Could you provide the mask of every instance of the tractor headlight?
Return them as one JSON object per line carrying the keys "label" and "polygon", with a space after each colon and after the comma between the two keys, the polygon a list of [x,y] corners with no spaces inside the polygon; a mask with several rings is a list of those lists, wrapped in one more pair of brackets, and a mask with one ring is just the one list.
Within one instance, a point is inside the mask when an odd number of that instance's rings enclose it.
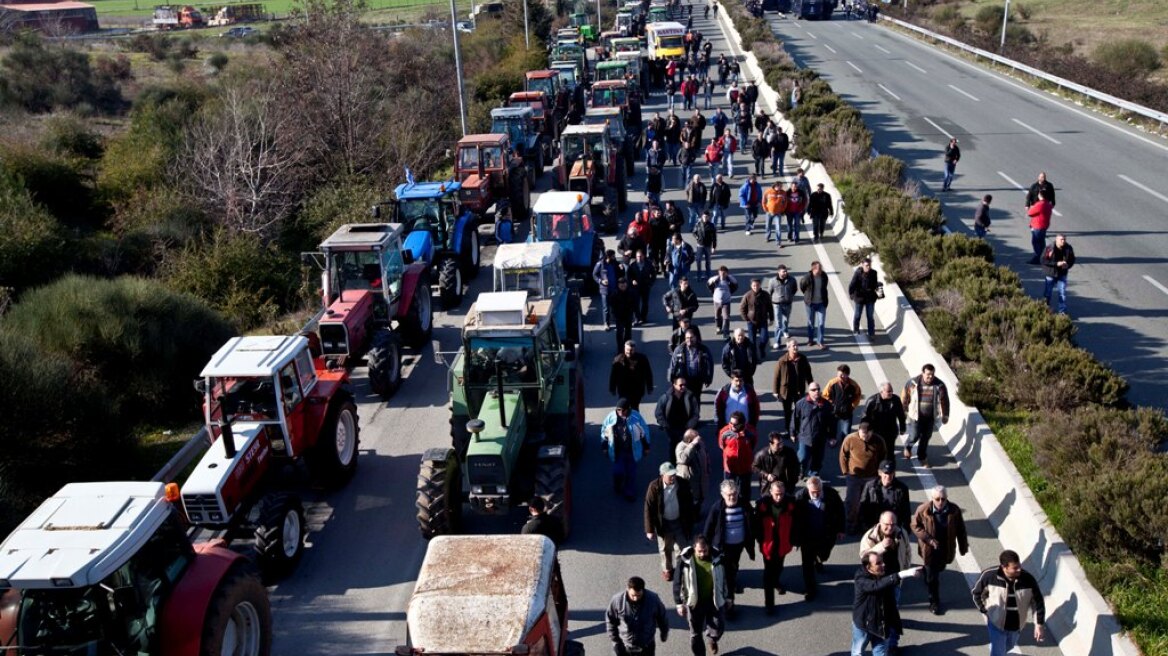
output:
{"label": "tractor headlight", "polygon": [[280,438],[272,439],[270,443],[271,447],[273,451],[281,453],[285,452],[286,448],[286,444],[284,439],[281,436]]}
{"label": "tractor headlight", "polygon": [[497,489],[497,493],[501,495],[505,495],[508,493],[507,490],[506,486],[498,486]]}
{"label": "tractor headlight", "polygon": [[471,494],[477,495],[481,495],[483,492],[483,487],[479,485],[471,486]]}
{"label": "tractor headlight", "polygon": [[56,587],[73,587],[73,581],[69,578],[51,578],[52,584]]}

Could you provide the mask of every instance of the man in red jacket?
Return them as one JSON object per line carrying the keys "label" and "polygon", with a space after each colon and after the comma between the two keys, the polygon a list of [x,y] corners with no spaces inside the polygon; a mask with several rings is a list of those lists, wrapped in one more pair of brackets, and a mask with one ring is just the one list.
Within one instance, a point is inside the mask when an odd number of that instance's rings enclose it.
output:
{"label": "man in red jacket", "polygon": [[1051,217],[1054,207],[1050,200],[1046,198],[1044,193],[1039,192],[1035,203],[1029,206],[1027,210],[1030,222],[1033,256],[1029,263],[1033,265],[1040,264],[1040,258],[1046,244],[1045,238],[1051,223]]}
{"label": "man in red jacket", "polygon": [[755,535],[763,557],[764,565],[763,583],[765,611],[768,616],[774,614],[774,595],[776,590],[781,595],[786,593],[781,581],[781,575],[786,555],[792,551],[791,530],[795,507],[794,497],[787,496],[784,482],[776,479],[770,483],[766,492],[756,504],[754,520],[756,526]]}
{"label": "man in red jacket", "polygon": [[723,455],[723,468],[724,480],[735,480],[738,484],[743,501],[749,502],[750,497],[753,457],[757,440],[755,430],[747,424],[744,414],[738,410],[731,414],[729,422],[718,432],[718,443]]}

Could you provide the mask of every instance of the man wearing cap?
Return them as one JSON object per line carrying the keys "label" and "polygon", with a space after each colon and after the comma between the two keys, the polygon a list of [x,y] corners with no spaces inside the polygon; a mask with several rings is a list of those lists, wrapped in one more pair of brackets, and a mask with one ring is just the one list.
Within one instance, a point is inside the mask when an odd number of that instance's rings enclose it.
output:
{"label": "man wearing cap", "polygon": [[636,344],[632,339],[625,342],[623,352],[613,359],[610,370],[609,390],[612,395],[629,400],[631,409],[639,411],[639,404],[644,395],[653,392],[654,387],[651,366],[648,359],[644,354],[637,352]]}
{"label": "man wearing cap", "polygon": [[858,521],[860,503],[863,489],[867,483],[875,480],[880,463],[885,460],[885,447],[882,439],[876,436],[867,422],[861,422],[856,431],[847,435],[844,439],[839,452],[840,469],[846,480],[846,531],[850,534],[857,534],[862,528]]}
{"label": "man wearing cap", "polygon": [[659,467],[659,476],[650,483],[645,494],[644,509],[644,529],[647,540],[656,540],[661,560],[661,576],[666,581],[672,581],[674,566],[674,552],[684,550],[692,540],[694,519],[694,504],[689,481],[678,476],[676,467],[671,462],[663,462]]}
{"label": "man wearing cap", "polygon": [[910,528],[911,512],[909,497],[909,490],[906,484],[895,477],[895,463],[891,460],[886,460],[880,464],[877,478],[865,484],[860,497],[860,526],[870,526],[876,523],[881,513],[889,511],[894,513],[898,525],[906,530]]}
{"label": "man wearing cap", "polygon": [[602,448],[608,455],[612,463],[613,488],[616,493],[622,495],[629,501],[635,500],[635,474],[636,464],[650,447],[650,439],[648,427],[639,412],[631,409],[631,405],[628,400],[623,398],[618,401],[615,409],[607,415],[602,424],[601,430]]}

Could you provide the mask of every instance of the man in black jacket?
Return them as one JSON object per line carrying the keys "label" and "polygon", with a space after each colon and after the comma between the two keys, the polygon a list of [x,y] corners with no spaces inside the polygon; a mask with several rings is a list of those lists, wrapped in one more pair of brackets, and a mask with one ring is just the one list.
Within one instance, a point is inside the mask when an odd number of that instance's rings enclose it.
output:
{"label": "man in black jacket", "polygon": [[700,419],[700,403],[695,392],[688,387],[686,378],[680,375],[673,378],[673,383],[670,389],[663,393],[658,400],[655,410],[656,423],[669,437],[669,455],[671,462],[676,462],[676,447],[687,429],[695,429]]}
{"label": "man in black jacket", "polygon": [[867,314],[867,334],[870,339],[875,336],[874,317],[874,305],[878,295],[877,289],[879,285],[877,273],[872,269],[870,258],[864,258],[863,262],[854,272],[848,288],[849,295],[854,303],[853,326],[853,334],[859,334],[859,324],[862,312]]}
{"label": "man in black jacket", "polygon": [[1055,189],[1052,183],[1048,181],[1045,171],[1039,173],[1036,181],[1030,187],[1027,193],[1025,204],[1025,209],[1029,210],[1030,206],[1037,202],[1040,196],[1050,202],[1052,207],[1056,206],[1055,193]]}
{"label": "man in black jacket", "polygon": [[639,411],[639,404],[644,395],[653,392],[653,380],[651,366],[648,359],[644,354],[637,352],[635,341],[630,340],[625,342],[623,352],[614,358],[611,365],[609,384],[610,393],[618,398],[624,398],[628,400],[633,410]]}
{"label": "man in black jacket", "polygon": [[813,233],[813,241],[817,242],[822,239],[825,229],[827,218],[834,215],[833,199],[829,193],[825,191],[823,183],[818,183],[816,191],[809,194],[806,212],[812,221]]}
{"label": "man in black jacket", "polygon": [[807,478],[806,487],[797,492],[795,513],[792,528],[792,544],[800,548],[805,591],[804,596],[807,601],[813,600],[817,593],[816,571],[823,571],[823,565],[829,558],[836,543],[844,537],[845,509],[839,494],[817,476]]}
{"label": "man in black jacket", "polygon": [[562,542],[564,537],[562,520],[552,517],[547,513],[546,502],[544,498],[537,495],[530,500],[528,506],[530,517],[521,530],[521,534],[529,534],[544,535],[558,545]]}
{"label": "man in black jacket", "polygon": [[1075,256],[1073,248],[1066,240],[1065,235],[1057,234],[1053,243],[1047,245],[1043,251],[1041,258],[1045,279],[1044,294],[1044,301],[1049,304],[1052,292],[1057,292],[1057,299],[1056,312],[1060,314],[1066,314],[1066,299],[1067,277],[1069,269],[1074,266]]}
{"label": "man in black jacket", "polygon": [[789,148],[790,144],[789,136],[779,127],[771,145],[771,164],[772,174],[782,176],[785,166],[785,156]]}
{"label": "man in black jacket", "polygon": [[777,431],[772,431],[769,435],[769,442],[768,447],[758,452],[755,456],[752,467],[758,479],[760,490],[760,498],[765,497],[770,484],[777,480],[783,482],[785,490],[795,490],[800,476],[800,469],[797,454],[794,448],[789,444],[785,435]]}
{"label": "man in black jacket", "polygon": [[718,174],[714,183],[710,189],[709,196],[709,205],[712,212],[713,222],[717,224],[720,229],[725,229],[726,215],[726,211],[729,205],[732,192],[730,187],[725,181],[722,174]]}
{"label": "man in black jacket", "polygon": [[958,143],[958,139],[954,137],[950,141],[945,150],[944,155],[944,174],[942,191],[949,191],[951,187],[957,164],[961,157],[961,152]]}
{"label": "man in black jacket", "polygon": [[885,452],[890,458],[896,451],[897,437],[905,434],[907,429],[905,409],[900,397],[895,394],[891,383],[886,381],[880,384],[878,393],[871,396],[867,401],[864,407],[861,421],[867,421],[875,432],[884,440],[886,448]]}
{"label": "man in black jacket", "polygon": [[877,478],[866,483],[860,495],[859,504],[861,526],[867,528],[877,524],[882,513],[889,510],[895,514],[899,527],[909,531],[912,511],[909,499],[909,490],[906,484],[896,478],[894,461],[889,460],[881,463]]}
{"label": "man in black jacket", "polygon": [[882,555],[871,550],[862,555],[861,566],[854,577],[855,591],[853,610],[853,632],[851,654],[862,654],[866,646],[872,645],[874,654],[887,653],[888,648],[896,645],[898,636],[904,632],[895,598],[896,587],[901,580],[920,576],[922,568],[914,567],[890,574],[886,573]]}
{"label": "man in black jacket", "polygon": [[643,325],[647,320],[650,298],[656,275],[655,267],[646,255],[645,251],[641,249],[636,251],[634,260],[628,264],[626,276],[638,298],[638,304],[636,314],[636,325]]}
{"label": "man in black jacket", "polygon": [[671,319],[673,330],[677,329],[679,320],[683,318],[693,319],[698,308],[699,302],[697,294],[690,286],[687,278],[681,277],[678,281],[678,286],[671,289],[663,295],[662,301],[666,314]]}
{"label": "man in black jacket", "polygon": [[623,349],[625,343],[632,339],[632,330],[634,318],[639,302],[637,295],[631,288],[625,276],[618,279],[616,289],[610,292],[608,302],[615,328],[616,349],[618,352]]}
{"label": "man in black jacket", "polygon": [[645,536],[648,540],[657,542],[660,556],[662,579],[671,582],[674,571],[674,554],[688,547],[692,540],[694,523],[694,503],[688,480],[677,476],[676,466],[668,461],[659,466],[659,476],[649,484],[645,497],[643,519]]}

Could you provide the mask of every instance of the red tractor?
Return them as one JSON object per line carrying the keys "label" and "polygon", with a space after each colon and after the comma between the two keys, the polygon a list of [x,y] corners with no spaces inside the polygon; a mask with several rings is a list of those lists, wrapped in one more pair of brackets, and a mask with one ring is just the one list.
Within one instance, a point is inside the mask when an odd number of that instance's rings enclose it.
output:
{"label": "red tractor", "polygon": [[409,251],[403,248],[403,225],[389,223],[345,224],[319,245],[321,252],[304,254],[304,259],[317,265],[322,271],[322,294],[325,311],[319,321],[316,335],[309,337],[319,342],[320,353],[331,363],[349,368],[357,365],[363,356],[368,367],[368,378],[371,389],[383,398],[389,398],[400,387],[402,380],[402,344],[418,349],[426,344],[432,331],[431,266],[425,261],[414,261]]}
{"label": "red tractor", "polygon": [[462,205],[480,217],[479,224],[509,218],[513,221],[526,221],[529,215],[531,204],[530,182],[524,158],[517,154],[507,134],[477,134],[465,136],[458,142],[455,163],[456,178],[462,184],[459,193]]}
{"label": "red tractor", "polygon": [[537,92],[541,91],[545,93],[551,106],[551,116],[554,123],[557,135],[566,125],[571,99],[571,91],[567,89],[558,71],[553,69],[544,69],[535,71],[528,71],[525,75],[525,90],[529,92]]}
{"label": "red tractor", "polygon": [[197,464],[182,488],[182,500],[188,521],[195,526],[224,532],[224,540],[252,539],[259,566],[269,580],[290,573],[302,555],[305,535],[304,514],[300,499],[288,490],[301,463],[306,463],[314,477],[328,487],[339,487],[349,480],[357,468],[359,431],[357,409],[348,386],[349,372],[312,356],[309,339],[302,336],[254,336],[233,338],[213,355],[195,384],[203,399],[204,421],[213,444]]}
{"label": "red tractor", "polygon": [[616,232],[619,226],[619,212],[626,209],[628,189],[625,162],[620,150],[614,145],[605,125],[573,125],[566,128],[561,136],[560,152],[555,161],[554,184],[558,190],[578,191],[588,195],[592,203],[601,205],[601,211],[592,213],[593,218],[599,216],[598,228],[609,233]]}
{"label": "red tractor", "polygon": [[193,545],[175,504],[177,488],[157,482],[70,483],[46,501],[0,544],[0,653],[13,656],[30,654],[133,654],[137,656],[218,656],[222,654],[268,656],[271,650],[272,620],[267,592],[244,556],[226,548],[219,540]]}

